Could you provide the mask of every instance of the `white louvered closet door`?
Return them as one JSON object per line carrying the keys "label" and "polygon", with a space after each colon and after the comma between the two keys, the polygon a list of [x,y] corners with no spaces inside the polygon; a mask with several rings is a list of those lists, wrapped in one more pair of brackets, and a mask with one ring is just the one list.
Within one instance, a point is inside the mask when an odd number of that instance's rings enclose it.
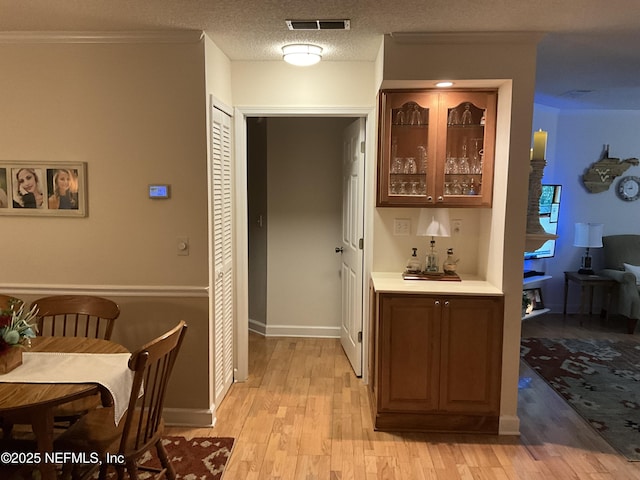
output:
{"label": "white louvered closet door", "polygon": [[212,196],[213,214],[213,225],[214,289],[214,377],[214,400],[217,407],[222,400],[233,382],[233,319],[234,315],[233,284],[232,203],[231,146],[231,117],[222,111],[212,106],[211,125]]}

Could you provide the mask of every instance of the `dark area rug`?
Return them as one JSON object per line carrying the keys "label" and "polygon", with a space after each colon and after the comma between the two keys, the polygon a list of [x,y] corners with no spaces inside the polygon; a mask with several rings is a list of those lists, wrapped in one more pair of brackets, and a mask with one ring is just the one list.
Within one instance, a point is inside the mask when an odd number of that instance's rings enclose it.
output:
{"label": "dark area rug", "polygon": [[[218,480],[222,479],[224,471],[230,457],[234,442],[234,438],[220,437],[198,437],[187,441],[184,437],[172,436],[163,437],[163,442],[174,467],[178,480]],[[24,468],[9,468],[5,466],[0,466],[0,480],[31,480],[39,478],[39,474]],[[159,467],[160,464],[153,450],[153,455],[149,452],[144,455],[138,465],[144,466]],[[140,470],[138,479],[142,480],[153,478],[153,473]],[[108,479],[116,477],[114,469],[110,469]],[[18,450],[28,451],[25,447]]]}
{"label": "dark area rug", "polygon": [[[225,467],[230,457],[234,442],[234,438],[198,437],[188,440],[183,437],[164,437],[163,442],[177,475],[177,479],[190,480],[221,480]],[[160,466],[159,461],[148,452],[139,463],[141,465]],[[145,472],[141,472],[140,479],[146,479]],[[152,479],[152,474],[147,476]]]}
{"label": "dark area rug", "polygon": [[614,448],[631,461],[640,461],[640,347],[637,343],[602,340],[553,339],[524,338],[521,342],[521,357],[595,429]]}

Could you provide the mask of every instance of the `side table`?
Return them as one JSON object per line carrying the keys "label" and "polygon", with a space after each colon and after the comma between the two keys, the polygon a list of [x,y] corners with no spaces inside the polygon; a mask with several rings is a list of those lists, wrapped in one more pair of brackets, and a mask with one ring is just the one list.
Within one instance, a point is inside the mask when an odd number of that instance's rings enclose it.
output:
{"label": "side table", "polygon": [[574,282],[580,285],[581,291],[580,308],[579,312],[580,316],[580,325],[582,325],[582,318],[584,314],[585,303],[589,302],[589,315],[592,315],[593,299],[593,293],[594,287],[603,287],[605,296],[604,307],[599,316],[608,320],[611,298],[611,292],[616,283],[613,279],[595,274],[591,275],[585,274],[581,274],[577,272],[564,272],[564,296],[563,315],[567,316],[567,302],[569,281]]}

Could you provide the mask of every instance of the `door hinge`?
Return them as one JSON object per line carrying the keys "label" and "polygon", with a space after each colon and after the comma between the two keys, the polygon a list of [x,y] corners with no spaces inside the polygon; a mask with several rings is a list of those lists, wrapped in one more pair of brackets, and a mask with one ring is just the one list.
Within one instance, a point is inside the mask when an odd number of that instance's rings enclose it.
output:
{"label": "door hinge", "polygon": [[364,239],[362,238],[360,238],[358,243],[360,251],[361,250],[363,250],[364,246]]}
{"label": "door hinge", "polygon": [[365,152],[365,141],[361,141],[360,144],[360,149],[362,154],[366,153]]}
{"label": "door hinge", "polygon": [[362,331],[359,331],[357,337],[357,339],[358,343],[362,343],[362,338],[363,336]]}

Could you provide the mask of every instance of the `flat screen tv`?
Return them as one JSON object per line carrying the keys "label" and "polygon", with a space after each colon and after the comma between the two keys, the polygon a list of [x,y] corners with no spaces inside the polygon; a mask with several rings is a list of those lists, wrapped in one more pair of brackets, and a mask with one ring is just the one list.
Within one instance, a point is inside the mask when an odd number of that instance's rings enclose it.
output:
{"label": "flat screen tv", "polygon": [[[559,213],[562,185],[555,185],[543,184],[539,204],[539,214],[540,222],[546,233],[557,234]],[[555,253],[556,240],[548,240],[539,248],[532,252],[524,252],[524,260],[547,258],[553,257]]]}

